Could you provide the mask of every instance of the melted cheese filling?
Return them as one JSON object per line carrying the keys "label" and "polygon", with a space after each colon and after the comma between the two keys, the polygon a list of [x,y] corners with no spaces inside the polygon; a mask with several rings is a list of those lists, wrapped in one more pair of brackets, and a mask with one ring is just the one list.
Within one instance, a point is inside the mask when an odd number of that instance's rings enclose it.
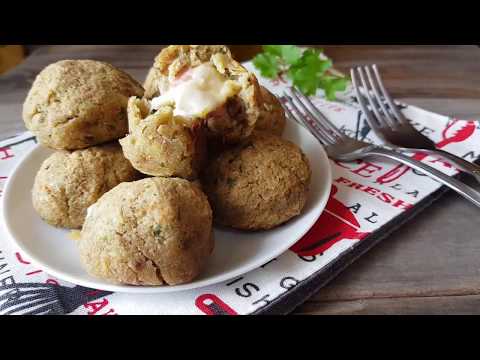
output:
{"label": "melted cheese filling", "polygon": [[174,105],[174,115],[190,118],[203,117],[222,106],[231,97],[237,94],[240,90],[240,86],[234,82],[225,78],[222,74],[219,73],[213,65],[209,63],[205,63],[191,70],[175,83],[173,87],[161,96],[153,99],[151,103],[152,109],[156,110],[165,105]]}

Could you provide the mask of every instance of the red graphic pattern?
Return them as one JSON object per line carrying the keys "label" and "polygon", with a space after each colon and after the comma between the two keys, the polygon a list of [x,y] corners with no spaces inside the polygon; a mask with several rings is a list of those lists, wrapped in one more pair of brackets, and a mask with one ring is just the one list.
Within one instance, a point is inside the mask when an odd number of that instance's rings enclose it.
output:
{"label": "red graphic pattern", "polygon": [[[437,148],[443,148],[448,145],[454,143],[459,143],[464,141],[470,138],[474,134],[476,129],[476,125],[474,121],[470,121],[466,122],[453,119],[442,132],[442,140],[437,144]],[[458,128],[459,124],[460,126],[462,127]],[[463,123],[463,126],[460,125]]]}
{"label": "red graphic pattern", "polygon": [[23,259],[23,258],[19,252],[16,252],[15,255],[16,259],[20,262],[19,263],[27,265],[30,265],[31,263]]}
{"label": "red graphic pattern", "polygon": [[223,301],[217,296],[213,294],[205,294],[198,297],[195,302],[196,307],[200,310],[207,315],[238,315],[238,313]]}
{"label": "red graphic pattern", "polygon": [[[23,256],[18,252],[15,253],[15,258],[17,259],[18,263],[23,265],[24,266],[32,265],[31,262],[30,262],[23,258]],[[31,276],[43,273],[43,270],[38,269],[34,269],[25,273],[26,276]],[[59,285],[58,281],[54,279],[50,278],[45,281],[46,284],[52,284]]]}
{"label": "red graphic pattern", "polygon": [[89,316],[98,315],[118,315],[114,309],[110,308],[106,309],[106,308],[110,303],[108,299],[107,298],[103,298],[95,301],[89,302],[83,305],[85,309],[87,309],[87,313]]}
{"label": "red graphic pattern", "polygon": [[338,190],[336,186],[332,186],[332,193],[325,210],[317,222],[313,227],[298,243],[293,246],[290,250],[301,256],[315,256],[321,254],[330,248],[336,243],[344,239],[357,240],[362,240],[370,233],[359,231],[360,225],[354,214],[342,203],[334,197]]}
{"label": "red graphic pattern", "polygon": [[[465,122],[453,119],[442,132],[442,140],[436,144],[437,149],[441,149],[453,143],[460,143],[470,138],[475,133],[476,127],[475,122],[471,121]],[[398,165],[390,171],[377,179],[378,184],[383,184],[390,183],[397,180],[407,173],[411,169],[407,166],[403,165]],[[428,155],[424,153],[418,153],[413,156],[414,160],[423,161]],[[444,164],[448,167],[452,166],[449,164]],[[461,127],[457,129],[460,124]],[[461,126],[463,122],[464,126]]]}
{"label": "red graphic pattern", "polygon": [[11,151],[10,147],[0,147],[0,160],[6,160],[14,157],[14,154],[11,153]]}

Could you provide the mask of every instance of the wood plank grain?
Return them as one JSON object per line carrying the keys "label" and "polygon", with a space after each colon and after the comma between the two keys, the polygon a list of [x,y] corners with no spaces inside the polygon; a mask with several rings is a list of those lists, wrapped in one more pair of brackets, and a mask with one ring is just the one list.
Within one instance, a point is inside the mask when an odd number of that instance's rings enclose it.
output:
{"label": "wood plank grain", "polygon": [[367,299],[348,301],[314,303],[316,302],[309,302],[300,307],[295,314],[300,315],[480,315],[480,295],[473,295],[471,296],[456,296],[434,297],[412,297],[399,299],[397,298]]}
{"label": "wood plank grain", "polygon": [[325,51],[335,60],[335,64],[342,70],[348,71],[350,67],[376,62],[387,80],[387,84],[395,96],[403,98],[407,97],[414,98],[447,98],[451,99],[466,98],[478,99],[480,95],[480,77],[477,73],[480,69],[480,51],[474,46],[337,46],[328,46]]}

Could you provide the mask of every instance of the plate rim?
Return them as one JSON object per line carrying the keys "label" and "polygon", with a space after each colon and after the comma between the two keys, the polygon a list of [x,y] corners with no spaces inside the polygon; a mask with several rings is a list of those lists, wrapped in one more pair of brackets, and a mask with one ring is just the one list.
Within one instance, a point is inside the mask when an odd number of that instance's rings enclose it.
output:
{"label": "plate rim", "polygon": [[[87,280],[78,279],[66,272],[58,271],[39,259],[22,245],[21,241],[17,240],[12,231],[13,227],[5,210],[11,195],[9,190],[16,178],[20,169],[31,157],[35,156],[38,151],[46,150],[39,144],[37,144],[23,156],[22,156],[11,172],[9,177],[6,181],[2,197],[2,222],[11,244],[15,246],[19,249],[27,256],[31,262],[49,274],[63,281],[88,288],[119,293],[140,294],[159,294],[179,292],[193,290],[209,286],[217,285],[223,282],[248,273],[258,268],[264,264],[262,260],[259,264],[253,263],[245,269],[241,268],[231,272],[224,276],[218,275],[212,279],[171,286],[141,286],[114,284],[99,284],[93,283]],[[301,138],[305,135],[312,138],[318,145],[319,149],[325,184],[325,191],[322,195],[319,215],[306,227],[296,241],[298,241],[308,233],[318,220],[324,211],[330,197],[333,180],[332,168],[328,157],[323,146],[314,138],[312,134],[299,125],[292,123],[302,133]],[[280,256],[286,252],[292,245],[289,241],[287,246],[279,246],[270,260]],[[320,163],[318,157],[316,163]],[[314,159],[309,159],[310,163]]]}

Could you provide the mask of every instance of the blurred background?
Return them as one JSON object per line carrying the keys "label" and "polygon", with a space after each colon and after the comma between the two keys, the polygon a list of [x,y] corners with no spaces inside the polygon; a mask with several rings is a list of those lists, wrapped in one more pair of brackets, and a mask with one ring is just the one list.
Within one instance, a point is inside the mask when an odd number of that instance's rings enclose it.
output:
{"label": "blurred background", "polygon": [[23,61],[25,57],[27,49],[25,46],[19,45],[0,45],[0,74],[2,74],[13,68]]}
{"label": "blurred background", "polygon": [[[41,48],[49,45],[0,45],[0,75],[5,73],[19,65],[23,60],[33,52]],[[261,50],[261,45],[232,45],[230,48],[235,57],[240,61],[248,60]],[[159,48],[164,45],[158,45]]]}

